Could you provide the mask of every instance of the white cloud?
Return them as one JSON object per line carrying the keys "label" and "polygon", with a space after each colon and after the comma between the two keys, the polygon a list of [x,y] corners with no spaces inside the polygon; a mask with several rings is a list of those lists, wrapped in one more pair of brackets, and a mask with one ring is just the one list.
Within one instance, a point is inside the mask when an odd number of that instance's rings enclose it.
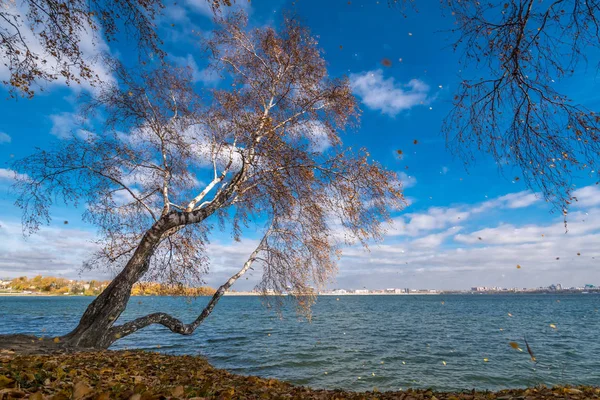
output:
{"label": "white cloud", "polygon": [[[191,10],[209,18],[213,18],[214,15],[210,5],[213,1],[201,0],[185,0],[185,3]],[[227,13],[238,11],[243,11],[249,14],[251,11],[251,2],[248,0],[238,0],[233,3],[232,6],[222,6],[222,12]]]}
{"label": "white cloud", "polygon": [[[376,288],[397,287],[450,289],[467,289],[473,286],[531,287],[546,286],[553,283],[561,283],[565,286],[577,286],[589,283],[600,283],[600,271],[597,267],[600,256],[600,208],[596,208],[570,214],[569,230],[566,234],[561,215],[554,216],[550,223],[519,225],[501,224],[495,227],[485,228],[471,233],[454,235],[461,227],[451,228],[441,232],[414,238],[408,237],[397,243],[372,246],[369,253],[356,248],[348,249],[341,260],[336,287],[356,288],[364,286]],[[511,209],[505,209],[507,213],[512,213]],[[521,265],[521,270],[515,267]]]}
{"label": "white cloud", "polygon": [[78,123],[78,119],[77,114],[68,112],[61,112],[61,113],[50,115],[49,117],[52,123],[52,127],[50,133],[55,136],[63,139],[68,137],[72,134],[76,127]]}
{"label": "white cloud", "polygon": [[529,191],[522,191],[520,192],[508,194],[482,203],[471,211],[475,213],[486,211],[491,209],[504,208],[515,209],[528,207],[540,201],[540,196]]}
{"label": "white cloud", "polygon": [[402,184],[403,189],[405,189],[413,187],[417,184],[417,180],[414,176],[410,176],[404,172],[402,171],[398,173],[398,176]]}
{"label": "white cloud", "polygon": [[215,86],[221,81],[221,77],[218,72],[212,69],[208,68],[200,69],[194,58],[190,53],[185,57],[180,57],[174,56],[170,57],[174,60],[174,62],[181,66],[190,68],[192,74],[192,78],[194,82],[202,82],[206,86]]}
{"label": "white cloud", "polygon": [[16,179],[28,178],[27,177],[27,175],[18,173],[15,171],[10,169],[0,168],[0,181],[12,181]]}
{"label": "white cloud", "polygon": [[305,138],[310,140],[309,149],[316,152],[323,152],[331,147],[331,142],[329,139],[329,134],[325,125],[321,122],[317,120],[307,120],[288,129],[291,138],[296,139]]}
{"label": "white cloud", "polygon": [[573,192],[573,196],[577,198],[577,202],[572,205],[582,207],[591,207],[600,205],[600,188],[597,186],[588,186],[577,190]]}
{"label": "white cloud", "polygon": [[11,143],[12,139],[9,135],[3,132],[0,132],[0,144],[7,143]]}
{"label": "white cloud", "polygon": [[[51,82],[37,82],[37,84],[43,87],[47,86],[51,87],[56,85],[61,86],[67,85],[66,81],[60,73],[59,65],[66,60],[60,61],[45,51],[38,37],[30,28],[30,23],[26,19],[28,11],[28,2],[9,2],[3,4],[3,13],[7,14],[18,28],[18,32],[15,30],[9,34],[17,34],[21,35],[26,43],[29,50],[35,54],[40,55],[38,68],[46,72],[57,75],[57,79]],[[82,57],[91,69],[94,74],[97,75],[100,82],[113,82],[114,78],[108,68],[103,62],[101,57],[97,57],[101,54],[110,52],[109,46],[97,32],[93,30],[87,25],[79,32],[79,47],[82,53]],[[76,91],[82,88],[93,92],[95,89],[89,82],[83,81],[80,85],[72,83],[70,87]],[[0,63],[0,80],[8,80],[10,76],[10,72],[8,68],[4,63]]]}
{"label": "white cloud", "polygon": [[[97,245],[93,243],[95,237],[93,233],[85,230],[69,228],[42,227],[37,234],[27,237],[22,236],[21,223],[8,221],[0,221],[0,275],[4,277],[13,277],[26,275],[31,276],[40,274],[76,278],[82,266],[83,261],[93,252],[97,249]],[[107,276],[100,271],[94,271],[94,277]]]}
{"label": "white cloud", "polygon": [[451,226],[459,224],[468,218],[470,214],[468,211],[456,208],[432,207],[424,213],[411,213],[398,217],[393,220],[393,228],[388,232],[388,236],[401,236],[405,235],[414,237],[430,231],[444,229]]}
{"label": "white cloud", "polygon": [[397,83],[394,78],[384,78],[382,69],[377,70],[350,75],[350,84],[354,93],[361,98],[363,103],[368,107],[375,110],[379,110],[383,113],[391,116],[395,116],[400,112],[411,108],[418,105],[427,104],[430,100],[428,96],[430,87],[422,81],[414,78],[405,84]]}
{"label": "white cloud", "polygon": [[460,231],[463,227],[454,227],[442,232],[428,235],[412,241],[410,246],[413,248],[420,248],[433,249],[440,246],[447,238],[454,235]]}

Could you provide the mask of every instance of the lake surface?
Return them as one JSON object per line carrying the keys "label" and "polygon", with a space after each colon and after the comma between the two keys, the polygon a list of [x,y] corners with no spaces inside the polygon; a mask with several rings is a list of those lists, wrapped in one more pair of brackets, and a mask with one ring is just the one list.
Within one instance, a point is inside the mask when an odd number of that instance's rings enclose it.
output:
{"label": "lake surface", "polygon": [[[179,336],[161,327],[152,327],[118,341],[112,349],[137,348],[176,354],[196,354],[204,356],[215,366],[235,373],[277,378],[317,388],[341,388],[355,390],[394,390],[409,388],[433,388],[437,390],[485,389],[496,390],[509,387],[563,384],[599,385],[600,378],[600,295],[470,295],[400,296],[321,296],[314,307],[312,323],[298,319],[292,306],[285,307],[282,319],[272,310],[266,309],[258,297],[224,297],[214,312],[192,337]],[[83,297],[0,297],[0,334],[17,332],[51,336],[64,334],[74,327],[91,298]],[[164,297],[134,297],[122,318],[126,320],[157,311],[166,311],[187,321],[192,321],[209,298],[188,299]],[[532,362],[524,345],[525,336],[538,362]],[[516,341],[523,352],[510,348],[510,341]]]}

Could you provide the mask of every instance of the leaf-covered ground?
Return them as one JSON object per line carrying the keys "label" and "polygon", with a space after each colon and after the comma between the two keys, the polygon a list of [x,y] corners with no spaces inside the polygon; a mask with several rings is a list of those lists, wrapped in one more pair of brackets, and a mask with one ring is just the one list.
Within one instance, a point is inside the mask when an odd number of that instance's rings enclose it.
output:
{"label": "leaf-covered ground", "polygon": [[487,392],[441,393],[426,390],[380,393],[376,391],[363,393],[317,390],[292,385],[278,380],[236,375],[212,367],[203,358],[191,356],[175,356],[139,351],[111,351],[45,355],[18,355],[3,349],[0,353],[0,400],[22,398],[41,399],[93,399],[97,400],[114,399],[148,400],[153,399],[204,399],[406,399],[437,399],[441,400],[476,399],[600,399],[600,388],[582,387],[533,388],[525,390],[506,390],[494,393]]}

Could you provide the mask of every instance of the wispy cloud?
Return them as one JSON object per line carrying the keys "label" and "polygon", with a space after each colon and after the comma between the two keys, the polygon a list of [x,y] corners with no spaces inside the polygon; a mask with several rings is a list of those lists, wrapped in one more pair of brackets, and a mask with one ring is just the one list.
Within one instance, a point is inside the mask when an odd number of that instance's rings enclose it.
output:
{"label": "wispy cloud", "polygon": [[361,98],[362,102],[371,109],[378,110],[387,115],[394,116],[402,111],[407,110],[415,106],[428,104],[430,100],[429,97],[430,87],[422,81],[417,79],[412,79],[407,84],[397,83],[393,77],[385,78],[381,69],[377,70],[353,74],[350,75],[350,84],[354,93]]}
{"label": "wispy cloud", "polygon": [[0,181],[12,181],[16,179],[23,178],[27,178],[27,175],[18,173],[12,169],[0,168]]}
{"label": "wispy cloud", "polygon": [[192,55],[188,54],[187,56],[183,57],[172,56],[173,61],[177,64],[181,66],[190,68],[192,74],[192,78],[194,82],[200,82],[206,86],[215,86],[221,81],[221,77],[218,72],[212,69],[208,68],[200,68]]}
{"label": "wispy cloud", "polygon": [[[12,17],[15,25],[15,29],[13,33],[17,34],[16,27],[18,28],[18,33],[26,43],[28,50],[41,56],[37,67],[44,71],[48,72],[57,76],[56,80],[49,83],[40,83],[41,86],[66,86],[67,83],[60,73],[60,65],[64,60],[60,61],[46,53],[38,35],[33,32],[30,27],[31,25],[27,19],[28,9],[28,2],[9,2],[3,2],[3,12]],[[106,41],[97,32],[87,25],[79,33],[78,44],[81,51],[83,60],[88,64],[94,74],[99,78],[100,82],[110,82],[114,81],[114,77],[107,66],[99,55],[105,53],[109,53],[110,49]],[[77,91],[82,89],[92,91],[96,89],[88,82],[84,80],[81,84],[69,85],[73,90]],[[0,62],[0,80],[7,80],[10,76],[10,72],[7,66]]]}
{"label": "wispy cloud", "polygon": [[[214,15],[213,11],[210,5],[213,2],[205,0],[185,0],[185,4],[193,11],[198,13],[211,19]],[[226,13],[233,12],[240,10],[249,13],[252,11],[251,2],[247,0],[240,0],[233,2],[231,6],[222,6],[221,11]]]}
{"label": "wispy cloud", "polygon": [[9,135],[3,132],[0,132],[0,144],[7,143],[11,143],[12,139]]}
{"label": "wispy cloud", "polygon": [[588,186],[577,190],[573,192],[573,196],[578,200],[574,204],[574,206],[579,207],[587,207],[600,206],[600,188],[597,186]]}
{"label": "wispy cloud", "polygon": [[405,189],[413,187],[417,184],[417,179],[413,176],[411,176],[402,171],[398,173],[398,176],[402,184],[403,189]]}

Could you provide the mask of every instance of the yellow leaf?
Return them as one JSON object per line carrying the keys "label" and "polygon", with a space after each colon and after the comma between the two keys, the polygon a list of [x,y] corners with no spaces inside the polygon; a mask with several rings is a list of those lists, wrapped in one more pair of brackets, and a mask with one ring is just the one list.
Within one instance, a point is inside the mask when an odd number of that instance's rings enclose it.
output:
{"label": "yellow leaf", "polygon": [[9,386],[10,385],[14,382],[14,380],[3,375],[0,375],[0,388],[4,388]]}
{"label": "yellow leaf", "polygon": [[175,397],[182,397],[184,394],[184,387],[180,385],[176,387],[175,387],[172,392],[172,396]]}
{"label": "yellow leaf", "polygon": [[484,358],[483,360],[484,362],[488,362],[489,361],[488,358]]}
{"label": "yellow leaf", "polygon": [[73,399],[76,400],[80,399],[92,392],[92,388],[90,386],[83,382],[79,382],[75,384],[73,391]]}
{"label": "yellow leaf", "polygon": [[41,392],[37,392],[33,394],[29,397],[29,400],[44,400],[44,397],[42,393]]}
{"label": "yellow leaf", "polygon": [[517,269],[521,269],[521,266],[519,265],[516,266]]}
{"label": "yellow leaf", "polygon": [[555,324],[550,324],[549,326],[554,329],[558,329],[557,328]]}
{"label": "yellow leaf", "polygon": [[518,349],[519,347],[518,343],[514,342],[509,342],[509,345],[514,349]]}
{"label": "yellow leaf", "polygon": [[448,364],[444,361],[442,361],[442,364],[445,366]]}
{"label": "yellow leaf", "polygon": [[55,337],[53,340],[54,343],[58,343],[60,342],[60,338],[59,337]]}

